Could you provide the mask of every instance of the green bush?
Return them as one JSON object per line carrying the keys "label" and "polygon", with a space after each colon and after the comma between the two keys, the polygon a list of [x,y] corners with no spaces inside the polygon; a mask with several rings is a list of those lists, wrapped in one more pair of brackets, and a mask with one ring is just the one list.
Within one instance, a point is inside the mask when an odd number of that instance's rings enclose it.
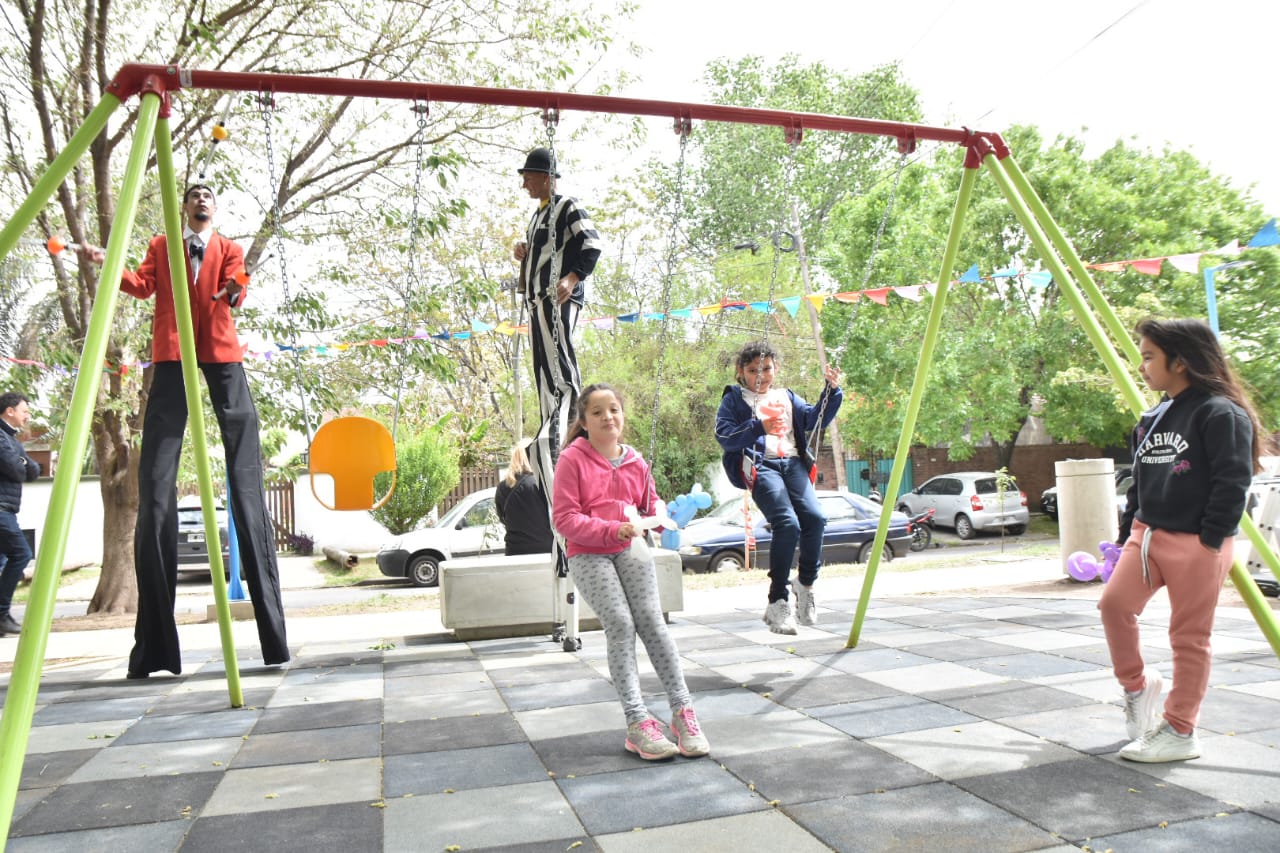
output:
{"label": "green bush", "polygon": [[[410,439],[399,443],[396,449],[397,466],[395,491],[388,502],[371,512],[372,517],[394,534],[402,534],[419,528],[434,508],[460,481],[458,452],[441,431],[429,428]],[[391,484],[391,474],[379,474],[375,481],[375,492],[380,495],[386,493]]]}

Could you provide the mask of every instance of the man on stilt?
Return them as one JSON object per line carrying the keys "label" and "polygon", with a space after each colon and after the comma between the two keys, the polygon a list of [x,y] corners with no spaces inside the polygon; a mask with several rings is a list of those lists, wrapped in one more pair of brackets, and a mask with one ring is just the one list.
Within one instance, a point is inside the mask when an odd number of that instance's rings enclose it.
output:
{"label": "man on stilt", "polygon": [[[541,416],[541,423],[529,450],[530,463],[550,507],[552,494],[553,470],[561,442],[574,416],[581,383],[572,336],[585,296],[584,280],[591,274],[600,255],[599,238],[587,211],[573,198],[555,194],[555,181],[559,176],[552,150],[540,147],[529,151],[524,166],[519,169],[525,191],[539,203],[528,224],[526,238],[515,246],[513,255],[520,264],[519,287],[529,309],[531,349]],[[562,542],[556,537],[556,578],[568,578]],[[557,588],[552,620],[557,623],[554,639],[562,639],[563,619],[557,617],[561,597]]]}

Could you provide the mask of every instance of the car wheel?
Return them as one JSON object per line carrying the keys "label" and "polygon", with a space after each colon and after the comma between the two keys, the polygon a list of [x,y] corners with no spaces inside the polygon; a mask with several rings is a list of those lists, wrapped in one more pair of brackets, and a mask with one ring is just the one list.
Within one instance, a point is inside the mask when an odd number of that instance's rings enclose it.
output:
{"label": "car wheel", "polygon": [[[857,562],[863,564],[869,563],[873,550],[874,542],[867,542],[859,549]],[[892,552],[886,543],[882,550],[881,563],[892,561],[893,557]]]}
{"label": "car wheel", "polygon": [[896,511],[901,512],[909,516],[914,515],[909,506],[905,503],[901,503],[897,506]]}
{"label": "car wheel", "polygon": [[730,550],[720,552],[713,556],[708,565],[708,572],[712,573],[740,571],[745,568],[745,561],[740,552]]}
{"label": "car wheel", "polygon": [[1026,532],[1026,525],[1020,524],[1007,526],[1006,530],[1007,534],[1013,536],[1017,536]]}
{"label": "car wheel", "polygon": [[958,537],[963,540],[974,539],[976,532],[971,521],[967,515],[963,514],[958,514],[955,519],[955,531]]}
{"label": "car wheel", "polygon": [[413,557],[408,564],[408,577],[415,586],[422,587],[428,587],[437,586],[439,582],[439,567],[437,559],[433,556],[424,554]]}
{"label": "car wheel", "polygon": [[1057,510],[1045,509],[1044,512],[1050,519],[1056,522],[1058,521],[1058,515],[1056,511]]}

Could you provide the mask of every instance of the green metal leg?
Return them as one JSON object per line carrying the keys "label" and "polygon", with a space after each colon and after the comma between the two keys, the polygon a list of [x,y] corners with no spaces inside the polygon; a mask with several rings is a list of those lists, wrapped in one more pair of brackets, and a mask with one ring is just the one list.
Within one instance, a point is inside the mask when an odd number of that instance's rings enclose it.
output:
{"label": "green metal leg", "polygon": [[[178,331],[189,426],[201,497],[203,519],[208,543],[219,543],[220,535],[215,512],[216,501],[210,470],[207,435],[195,344],[187,269],[183,245],[183,234],[169,120],[161,118],[155,132],[158,172],[163,192],[162,198],[167,238],[167,248]],[[221,548],[212,546],[208,551],[212,586],[218,618],[220,637],[231,707],[242,707],[243,703]]]}
{"label": "green metal leg", "polygon": [[887,539],[890,519],[902,480],[935,349],[967,211],[978,172],[976,168],[965,168],[957,198],[936,291],[913,382],[913,387],[896,451],[889,482],[884,493],[884,502],[876,535],[864,577],[864,582],[846,646],[850,648],[857,646],[882,552]]}
{"label": "green metal leg", "polygon": [[[119,291],[117,286],[103,286],[97,293],[83,350],[45,524],[39,546],[33,580],[13,670],[0,723],[0,839],[8,835],[32,719],[76,493],[90,435],[99,383]],[[147,156],[160,106],[159,95],[143,95],[138,112],[137,127],[118,200],[116,219],[108,243],[101,282],[118,282],[122,274],[128,239],[134,223]],[[63,161],[73,150],[69,148],[54,164],[64,177],[75,160]]]}

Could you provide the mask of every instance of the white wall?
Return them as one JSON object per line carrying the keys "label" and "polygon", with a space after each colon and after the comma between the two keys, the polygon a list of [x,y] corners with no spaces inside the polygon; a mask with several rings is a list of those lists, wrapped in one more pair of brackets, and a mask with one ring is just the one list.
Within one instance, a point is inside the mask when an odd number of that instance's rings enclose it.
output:
{"label": "white wall", "polygon": [[[354,553],[374,553],[395,538],[366,511],[339,511],[329,509],[313,495],[310,475],[301,475],[295,486],[295,533],[310,535],[315,542],[316,553],[326,546]],[[333,504],[331,477],[323,476],[317,479],[316,490],[326,502]]]}
{"label": "white wall", "polygon": [[[96,476],[84,476],[81,480],[76,491],[62,569],[101,564],[103,552],[103,506],[100,488],[100,478]],[[45,542],[44,529],[53,483],[53,478],[43,477],[34,482],[24,484],[21,509],[17,516],[22,529],[35,529],[38,550]],[[131,537],[133,531],[125,531],[123,535]]]}

